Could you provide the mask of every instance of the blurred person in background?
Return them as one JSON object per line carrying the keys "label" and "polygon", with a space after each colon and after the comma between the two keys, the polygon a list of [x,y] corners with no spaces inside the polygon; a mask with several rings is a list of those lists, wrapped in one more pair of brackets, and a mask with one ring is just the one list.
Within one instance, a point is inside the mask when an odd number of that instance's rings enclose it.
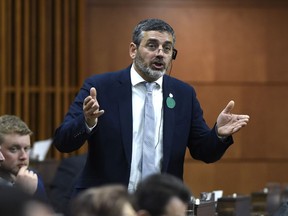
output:
{"label": "blurred person in background", "polygon": [[3,216],[55,216],[54,211],[50,205],[45,201],[25,192],[19,188],[0,185],[0,215]]}
{"label": "blurred person in background", "polygon": [[132,205],[131,197],[126,188],[122,185],[105,185],[100,187],[90,188],[78,194],[72,201],[70,207],[70,211],[72,216],[130,216],[136,216],[136,213]]}
{"label": "blurred person in background", "polygon": [[134,194],[134,207],[136,210],[138,216],[186,216],[189,200],[190,202],[192,194],[189,188],[178,178],[169,174],[153,174],[140,182]]}

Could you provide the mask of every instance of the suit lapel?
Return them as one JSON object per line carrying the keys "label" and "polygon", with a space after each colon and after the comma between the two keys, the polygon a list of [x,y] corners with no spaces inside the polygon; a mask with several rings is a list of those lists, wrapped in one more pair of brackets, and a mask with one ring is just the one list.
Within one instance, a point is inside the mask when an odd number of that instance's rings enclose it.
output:
{"label": "suit lapel", "polygon": [[[173,139],[173,134],[175,122],[175,108],[169,108],[166,103],[166,99],[170,96],[168,95],[171,94],[175,97],[175,93],[174,90],[170,77],[165,75],[163,81],[163,108],[164,112],[163,119],[163,153],[162,172],[168,171],[167,170],[170,158]],[[176,102],[176,107],[177,105],[177,100]]]}
{"label": "suit lapel", "polygon": [[132,163],[131,162],[132,154],[132,126],[133,128],[132,121],[132,92],[131,87],[130,70],[130,66],[129,68],[123,71],[120,76],[118,82],[119,80],[119,85],[117,94],[119,95],[118,100],[119,109],[120,121],[120,125],[122,137],[122,140],[125,154],[128,164]]}

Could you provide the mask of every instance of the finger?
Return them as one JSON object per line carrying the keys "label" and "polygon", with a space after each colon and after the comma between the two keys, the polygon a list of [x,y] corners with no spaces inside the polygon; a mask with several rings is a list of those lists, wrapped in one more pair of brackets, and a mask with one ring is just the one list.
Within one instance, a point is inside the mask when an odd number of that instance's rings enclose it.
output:
{"label": "finger", "polygon": [[97,113],[99,109],[95,107],[91,107],[90,109],[85,110],[85,116],[90,117],[94,117],[95,115],[95,113]]}
{"label": "finger", "polygon": [[[86,111],[90,110],[90,109],[95,107],[95,102],[97,104],[95,100],[93,98],[92,100],[90,96],[89,96],[91,100],[86,102],[87,103],[83,105],[83,110]],[[95,110],[93,110],[94,112],[97,108],[97,106]]]}
{"label": "finger", "polygon": [[250,116],[248,115],[238,115],[236,116],[237,120],[249,120],[250,118]]}
{"label": "finger", "polygon": [[94,99],[96,100],[97,93],[95,88],[93,86],[90,90],[90,96]]}
{"label": "finger", "polygon": [[232,134],[238,132],[239,130],[247,125],[247,122],[242,121],[238,121],[236,125],[234,126],[232,130]]}
{"label": "finger", "polygon": [[237,120],[237,125],[244,125],[242,126],[246,125],[245,126],[248,124],[248,120],[239,120],[238,122]]}
{"label": "finger", "polygon": [[18,174],[19,175],[20,173],[20,175],[24,173],[26,171],[28,167],[27,166],[23,166],[19,169]]}
{"label": "finger", "polygon": [[32,174],[36,174],[31,170],[27,171],[30,173],[28,174],[34,175]]}
{"label": "finger", "polygon": [[104,111],[100,110],[99,112],[99,106],[97,101],[94,101],[94,103],[90,103],[90,102],[83,108],[84,112],[84,115],[89,118],[96,118],[103,114]]}
{"label": "finger", "polygon": [[247,121],[241,120],[239,121],[238,121],[233,130],[234,131],[233,134],[235,131],[239,131],[242,127],[244,127],[249,123]]}
{"label": "finger", "polygon": [[95,115],[97,118],[104,114],[104,110],[98,110],[94,112],[93,115]]}
{"label": "finger", "polygon": [[247,121],[241,120],[237,122],[237,126],[239,126],[243,127],[247,125],[249,123]]}
{"label": "finger", "polygon": [[229,114],[234,107],[234,103],[235,104],[233,100],[231,100],[227,105],[223,111],[223,113],[228,114]]}
{"label": "finger", "polygon": [[86,105],[92,100],[91,96],[87,96],[84,100],[84,103],[82,104]]}
{"label": "finger", "polygon": [[243,126],[237,126],[239,127],[235,127],[232,132],[232,134],[233,134],[239,131],[242,127]]}

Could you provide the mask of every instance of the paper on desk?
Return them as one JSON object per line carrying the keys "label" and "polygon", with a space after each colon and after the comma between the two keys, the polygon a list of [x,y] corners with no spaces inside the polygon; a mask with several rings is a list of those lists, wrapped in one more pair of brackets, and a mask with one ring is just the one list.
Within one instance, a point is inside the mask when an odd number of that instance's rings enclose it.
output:
{"label": "paper on desk", "polygon": [[33,146],[30,153],[30,159],[33,160],[40,161],[44,161],[45,158],[47,154],[52,143],[52,139],[46,139],[48,140],[43,140],[34,142]]}

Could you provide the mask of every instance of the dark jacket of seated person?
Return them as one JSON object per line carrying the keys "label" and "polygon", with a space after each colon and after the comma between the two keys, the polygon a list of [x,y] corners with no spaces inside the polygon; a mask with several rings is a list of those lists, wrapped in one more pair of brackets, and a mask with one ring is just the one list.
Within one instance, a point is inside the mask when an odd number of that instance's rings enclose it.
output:
{"label": "dark jacket of seated person", "polygon": [[55,211],[59,213],[66,213],[68,203],[69,203],[72,191],[78,175],[81,171],[85,164],[86,160],[87,154],[83,154],[81,155],[74,156],[67,158],[63,159],[60,163],[57,169],[54,177],[51,183],[49,190],[49,198],[53,207],[54,207]]}
{"label": "dark jacket of seated person", "polygon": [[[48,201],[48,199],[44,184],[42,178],[37,174],[35,173],[35,175],[37,175],[37,186],[34,192],[30,192],[30,189],[27,189],[25,186],[21,185],[25,182],[18,183],[17,181],[16,183],[9,181],[5,179],[0,176],[0,185],[3,186],[8,186],[15,187],[19,188],[25,192],[26,192],[33,195],[33,196],[38,198],[44,200]],[[28,172],[35,172],[33,171],[29,170]],[[34,184],[33,182],[32,184]],[[33,185],[32,187],[34,187]]]}

